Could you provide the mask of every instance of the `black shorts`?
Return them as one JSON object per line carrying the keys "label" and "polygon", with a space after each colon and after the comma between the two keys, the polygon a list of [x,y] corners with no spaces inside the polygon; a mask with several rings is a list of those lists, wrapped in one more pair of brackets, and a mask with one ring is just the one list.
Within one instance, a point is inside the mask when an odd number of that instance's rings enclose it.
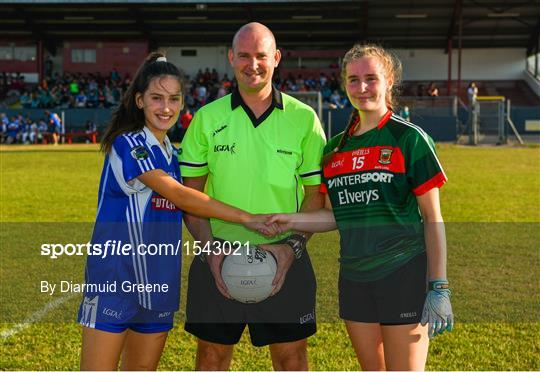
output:
{"label": "black shorts", "polygon": [[425,252],[416,256],[399,269],[382,279],[370,282],[356,282],[343,278],[340,274],[339,285],[339,297],[340,317],[345,320],[369,323],[379,323],[383,325],[391,325],[414,324],[420,322],[426,295],[426,283],[427,261]]}
{"label": "black shorts", "polygon": [[229,345],[238,343],[246,325],[248,325],[252,344],[256,346],[263,346],[276,343],[297,341],[308,337],[316,333],[315,312],[316,284],[314,272],[308,255],[305,251],[301,258],[294,261],[286,276],[285,281],[280,291],[275,295],[261,302],[254,304],[246,304],[225,298],[218,290],[208,264],[196,257],[192,262],[189,273],[185,330],[203,340],[210,342]]}

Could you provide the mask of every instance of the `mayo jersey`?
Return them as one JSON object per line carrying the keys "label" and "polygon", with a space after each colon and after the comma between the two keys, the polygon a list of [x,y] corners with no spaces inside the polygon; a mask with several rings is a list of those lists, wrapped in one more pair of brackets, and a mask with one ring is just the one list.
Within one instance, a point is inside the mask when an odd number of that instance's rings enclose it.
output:
{"label": "mayo jersey", "polygon": [[[178,309],[179,299],[181,259],[181,228],[182,213],[175,205],[140,182],[136,177],[155,169],[161,169],[181,183],[181,179],[177,157],[177,152],[166,137],[164,148],[146,126],[142,131],[120,135],[114,141],[111,152],[106,156],[100,182],[97,215],[91,243],[93,247],[100,247],[99,254],[88,255],[86,275],[86,296],[97,295],[119,295],[136,299],[140,305],[147,309],[165,311]],[[97,286],[93,287],[87,284],[109,284],[107,294]]]}
{"label": "mayo jersey", "polygon": [[340,234],[340,255],[341,273],[347,279],[361,282],[377,280],[383,278],[403,265],[418,254],[425,251],[423,224],[416,197],[435,187],[440,187],[448,180],[436,155],[433,141],[422,129],[389,112],[382,119],[376,128],[357,136],[343,133],[331,139],[325,149],[326,154],[336,148],[343,135],[350,135],[345,145],[324,167],[322,191],[328,193]]}

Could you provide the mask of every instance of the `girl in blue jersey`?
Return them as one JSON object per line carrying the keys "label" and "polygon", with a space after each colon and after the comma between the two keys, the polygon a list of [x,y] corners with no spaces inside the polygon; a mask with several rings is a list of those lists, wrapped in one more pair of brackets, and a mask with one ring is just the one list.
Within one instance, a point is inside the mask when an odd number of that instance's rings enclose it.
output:
{"label": "girl in blue jersey", "polygon": [[183,104],[181,72],[160,53],[152,53],[140,67],[114,115],[102,141],[101,148],[106,155],[100,183],[97,215],[91,244],[102,249],[98,254],[88,255],[85,277],[85,295],[79,310],[78,321],[83,325],[81,363],[81,370],[116,370],[122,356],[121,370],[156,370],[168,332],[172,328],[174,312],[178,310],[180,289],[182,210],[203,217],[212,217],[243,224],[247,227],[261,231],[265,230],[262,216],[256,216],[219,202],[202,193],[182,185],[176,151],[165,134],[176,123]]}

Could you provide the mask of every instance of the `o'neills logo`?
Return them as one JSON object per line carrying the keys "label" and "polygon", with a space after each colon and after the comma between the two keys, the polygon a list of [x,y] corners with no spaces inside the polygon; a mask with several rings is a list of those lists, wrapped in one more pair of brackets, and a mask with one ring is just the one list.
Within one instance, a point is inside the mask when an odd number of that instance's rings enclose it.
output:
{"label": "o'neills logo", "polygon": [[153,210],[170,211],[177,211],[178,209],[173,203],[166,199],[160,196],[153,196],[151,200]]}
{"label": "o'neills logo", "polygon": [[212,135],[215,136],[222,131],[227,128],[227,125],[224,125],[214,131]]}

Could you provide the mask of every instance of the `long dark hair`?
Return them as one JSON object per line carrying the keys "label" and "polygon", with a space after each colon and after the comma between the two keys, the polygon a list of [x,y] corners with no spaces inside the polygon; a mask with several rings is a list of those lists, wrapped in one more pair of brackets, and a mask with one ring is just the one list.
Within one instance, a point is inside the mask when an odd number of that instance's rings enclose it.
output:
{"label": "long dark hair", "polygon": [[[385,78],[394,82],[386,94],[386,106],[391,109],[396,106],[395,97],[397,95],[401,80],[402,74],[402,65],[398,58],[380,46],[373,44],[356,44],[346,53],[343,59],[341,69],[341,77],[343,89],[345,89],[347,74],[346,68],[349,63],[363,57],[377,57],[384,69]],[[359,113],[357,109],[353,108],[348,123],[336,148],[322,158],[321,164],[324,168],[331,160],[335,153],[339,152],[345,145],[351,134],[352,129],[359,121]]]}
{"label": "long dark hair", "polygon": [[114,141],[119,135],[130,132],[134,132],[142,130],[145,125],[145,118],[143,109],[138,108],[136,104],[136,93],[144,94],[148,87],[151,80],[156,77],[171,76],[176,77],[183,91],[184,88],[182,72],[173,64],[166,61],[164,53],[160,52],[154,52],[149,54],[137,71],[132,81],[123,95],[121,103],[113,113],[112,118],[108,126],[102,139],[100,149],[105,153],[110,152]]}

